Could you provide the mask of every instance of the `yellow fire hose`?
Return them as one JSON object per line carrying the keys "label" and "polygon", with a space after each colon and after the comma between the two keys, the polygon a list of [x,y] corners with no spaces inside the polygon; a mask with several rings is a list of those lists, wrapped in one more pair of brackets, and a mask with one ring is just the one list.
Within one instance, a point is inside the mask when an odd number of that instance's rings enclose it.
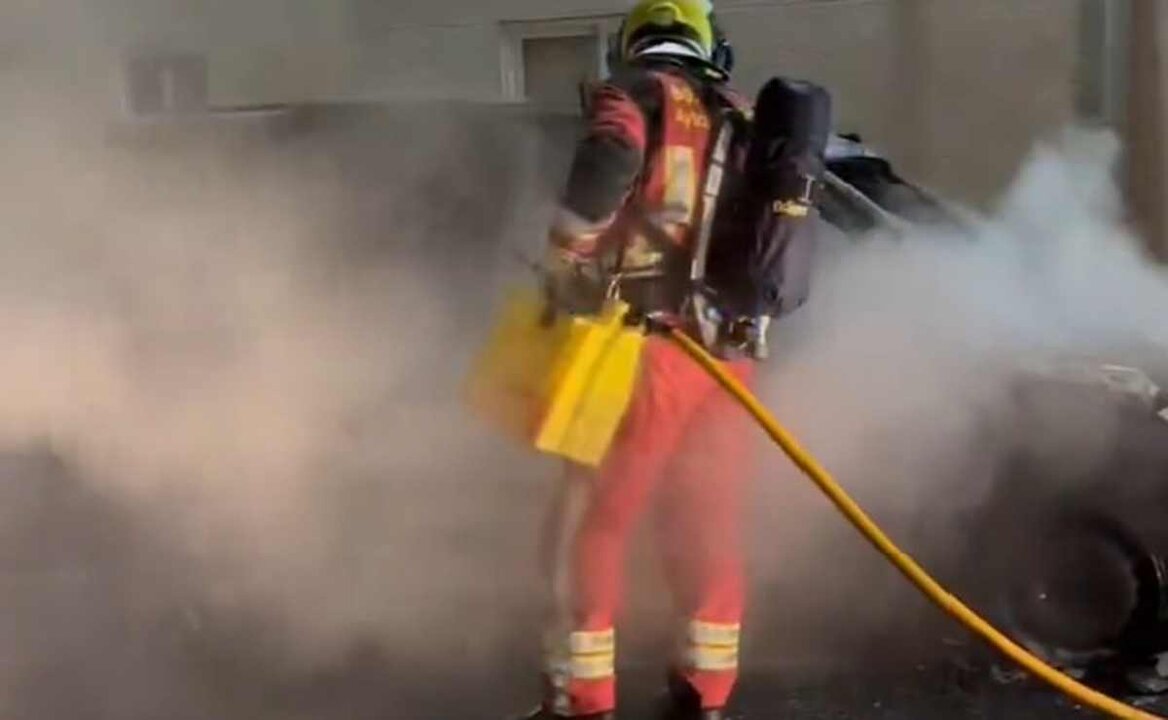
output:
{"label": "yellow fire hose", "polygon": [[1166,720],[1109,697],[1082,684],[1053,668],[996,629],[937,582],[914,560],[898,548],[894,543],[834,479],[769,412],[750,391],[722,367],[721,363],[696,342],[678,329],[670,329],[671,339],[717,380],[748,412],[803,473],[815,483],[855,528],[913,584],[941,609],[1023,668],[1079,703],[1112,717],[1127,720]]}

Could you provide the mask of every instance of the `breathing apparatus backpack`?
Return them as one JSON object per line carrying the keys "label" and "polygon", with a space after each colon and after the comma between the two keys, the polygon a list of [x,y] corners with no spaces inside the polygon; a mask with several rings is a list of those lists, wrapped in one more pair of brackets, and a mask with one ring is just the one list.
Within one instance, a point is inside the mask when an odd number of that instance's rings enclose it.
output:
{"label": "breathing apparatus backpack", "polygon": [[762,88],[756,101],[752,121],[735,112],[724,113],[719,134],[712,148],[703,201],[704,208],[691,271],[694,312],[706,347],[733,349],[761,359],[767,355],[766,336],[771,321],[786,316],[808,300],[815,247],[816,195],[825,170],[825,154],[831,126],[831,99],[826,89],[811,83],[775,77]]}

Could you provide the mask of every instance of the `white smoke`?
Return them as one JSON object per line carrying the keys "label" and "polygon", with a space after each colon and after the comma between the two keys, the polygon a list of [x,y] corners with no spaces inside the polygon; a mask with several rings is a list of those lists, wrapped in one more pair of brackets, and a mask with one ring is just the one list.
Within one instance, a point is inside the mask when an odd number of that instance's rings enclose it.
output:
{"label": "white smoke", "polygon": [[[1168,272],[1148,260],[1124,221],[1124,208],[1115,180],[1119,144],[1110,134],[1074,130],[1037,146],[995,210],[960,230],[923,228],[901,236],[879,234],[854,240],[829,240],[811,302],[775,342],[778,359],[763,391],[776,412],[854,495],[911,550],[938,561],[963,541],[956,520],[988,499],[1007,449],[1025,442],[1050,448],[1052,477],[1072,478],[1105,457],[1116,423],[1107,413],[1046,418],[1041,437],[1019,438],[1023,429],[1010,423],[1011,393],[1021,373],[1087,363],[1144,361],[1168,365]],[[881,622],[903,610],[902,580],[880,569],[882,562],[773,450],[768,449],[762,481],[763,507],[758,513],[761,575],[781,589],[758,602],[765,606],[792,598],[793,612],[827,614],[843,625]],[[885,584],[863,585],[874,576]]]}
{"label": "white smoke", "polygon": [[[451,250],[504,241],[456,222],[515,199],[498,197],[500,183],[464,181],[459,124],[433,121],[398,143],[393,179],[373,197],[339,182],[327,151],[258,149],[228,140],[176,150],[164,138],[129,151],[87,115],[22,83],[5,84],[12,111],[0,133],[0,329],[6,345],[0,364],[0,447],[16,449],[47,440],[95,488],[149,526],[150,539],[174,554],[178,568],[135,580],[136,595],[205,602],[260,616],[281,630],[283,663],[327,666],[355,643],[369,640],[406,657],[410,666],[495,660],[514,649],[516,628],[538,635],[525,612],[538,600],[533,543],[550,468],[500,446],[459,411],[455,390],[492,300],[488,286],[463,284],[485,265]],[[777,412],[871,509],[897,529],[941,525],[956,508],[977,506],[993,481],[994,435],[985,436],[983,419],[1007,402],[1009,383],[1020,363],[1102,352],[1145,341],[1168,343],[1168,294],[1163,271],[1146,264],[1123,226],[1121,201],[1111,177],[1116,145],[1111,138],[1075,134],[1037,149],[995,213],[966,232],[926,230],[909,237],[837,241],[829,247],[811,304],[782,331],[764,393]],[[879,564],[866,548],[841,545],[841,522],[773,451],[767,450],[758,518],[760,594],[779,581],[797,589],[766,597],[764,607],[789,624],[831,612],[832,579]],[[378,253],[347,245],[354,195],[387,208],[382,227],[362,231],[386,245]],[[499,139],[498,178],[531,161],[525,142],[510,134]],[[852,623],[878,619],[888,611],[872,593],[871,612],[843,602],[838,617]],[[531,201],[514,213],[536,228],[544,208]],[[438,263],[419,259],[436,246],[446,248]],[[0,694],[15,683],[0,676]]]}
{"label": "white smoke", "polygon": [[[115,581],[133,598],[125,612],[142,626],[180,632],[168,614],[182,608],[195,636],[217,632],[216,624],[257,621],[227,645],[259,647],[271,636],[275,649],[247,672],[280,673],[333,666],[363,643],[417,668],[483,661],[511,638],[517,608],[534,599],[534,528],[544,481],[540,463],[525,460],[475,426],[456,404],[464,366],[489,315],[492,258],[514,173],[522,173],[530,148],[519,128],[492,136],[474,116],[451,118],[428,112],[410,125],[408,146],[375,119],[276,139],[239,119],[107,123],[31,92],[0,133],[0,219],[0,396],[0,454],[48,446],[97,494],[130,516],[155,555]],[[0,664],[0,708],[51,701],[7,668],[77,667],[44,636],[9,645]],[[80,663],[122,667],[121,636],[101,640]],[[12,628],[56,622],[0,591],[0,607],[13,607]],[[465,154],[472,135],[485,132],[508,148],[496,162]],[[97,596],[71,622],[101,628],[100,609],[121,599]],[[107,708],[141,691],[113,680],[95,703]],[[37,495],[29,477],[2,488],[8,501]],[[184,685],[183,669],[165,670],[156,657],[147,671]],[[473,635],[459,621],[479,612]],[[360,170],[347,176],[338,171],[342,159]],[[476,175],[489,164],[494,185]],[[117,570],[93,566],[94,577]]]}

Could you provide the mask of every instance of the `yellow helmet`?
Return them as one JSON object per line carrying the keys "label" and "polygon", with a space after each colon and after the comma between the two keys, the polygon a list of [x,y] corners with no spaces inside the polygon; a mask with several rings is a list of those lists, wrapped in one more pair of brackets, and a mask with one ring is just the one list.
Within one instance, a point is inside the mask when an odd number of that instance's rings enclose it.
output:
{"label": "yellow helmet", "polygon": [[626,16],[617,40],[617,54],[619,59],[627,60],[636,55],[638,47],[653,41],[668,40],[678,43],[694,52],[700,59],[713,64],[725,72],[729,72],[729,47],[717,26],[713,13],[712,0],[639,0]]}

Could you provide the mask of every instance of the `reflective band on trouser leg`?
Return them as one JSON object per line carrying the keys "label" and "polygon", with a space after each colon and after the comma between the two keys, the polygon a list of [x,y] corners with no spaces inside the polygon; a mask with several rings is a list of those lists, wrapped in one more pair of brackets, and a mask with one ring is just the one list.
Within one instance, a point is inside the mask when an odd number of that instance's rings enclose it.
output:
{"label": "reflective band on trouser leg", "polygon": [[721,708],[726,704],[737,681],[739,661],[739,640],[740,630],[738,624],[728,624],[693,621],[689,625],[684,656],[684,677],[700,698],[702,709]]}
{"label": "reflective band on trouser leg", "polygon": [[738,667],[738,647],[731,647],[698,646],[689,648],[687,660],[690,668],[695,671],[706,672],[717,672],[736,671]]}
{"label": "reflective band on trouser leg", "polygon": [[570,635],[569,641],[570,651],[573,656],[588,656],[602,654],[615,654],[615,633],[613,629],[603,631],[589,632],[575,632]]}
{"label": "reflective band on trouser leg", "polygon": [[689,669],[696,671],[718,672],[723,671],[735,671],[738,667],[738,659],[740,628],[739,624],[723,624],[694,621],[689,624],[687,641],[686,658]]}
{"label": "reflective band on trouser leg", "polygon": [[549,648],[548,671],[554,696],[552,710],[559,715],[568,716],[589,714],[611,710],[615,694],[615,632],[610,629],[605,631],[575,632],[568,636],[566,646],[557,650]]}
{"label": "reflective band on trouser leg", "polygon": [[598,654],[596,655],[581,655],[573,656],[570,667],[571,678],[575,680],[598,680],[613,677],[615,672],[615,658],[613,654]]}

